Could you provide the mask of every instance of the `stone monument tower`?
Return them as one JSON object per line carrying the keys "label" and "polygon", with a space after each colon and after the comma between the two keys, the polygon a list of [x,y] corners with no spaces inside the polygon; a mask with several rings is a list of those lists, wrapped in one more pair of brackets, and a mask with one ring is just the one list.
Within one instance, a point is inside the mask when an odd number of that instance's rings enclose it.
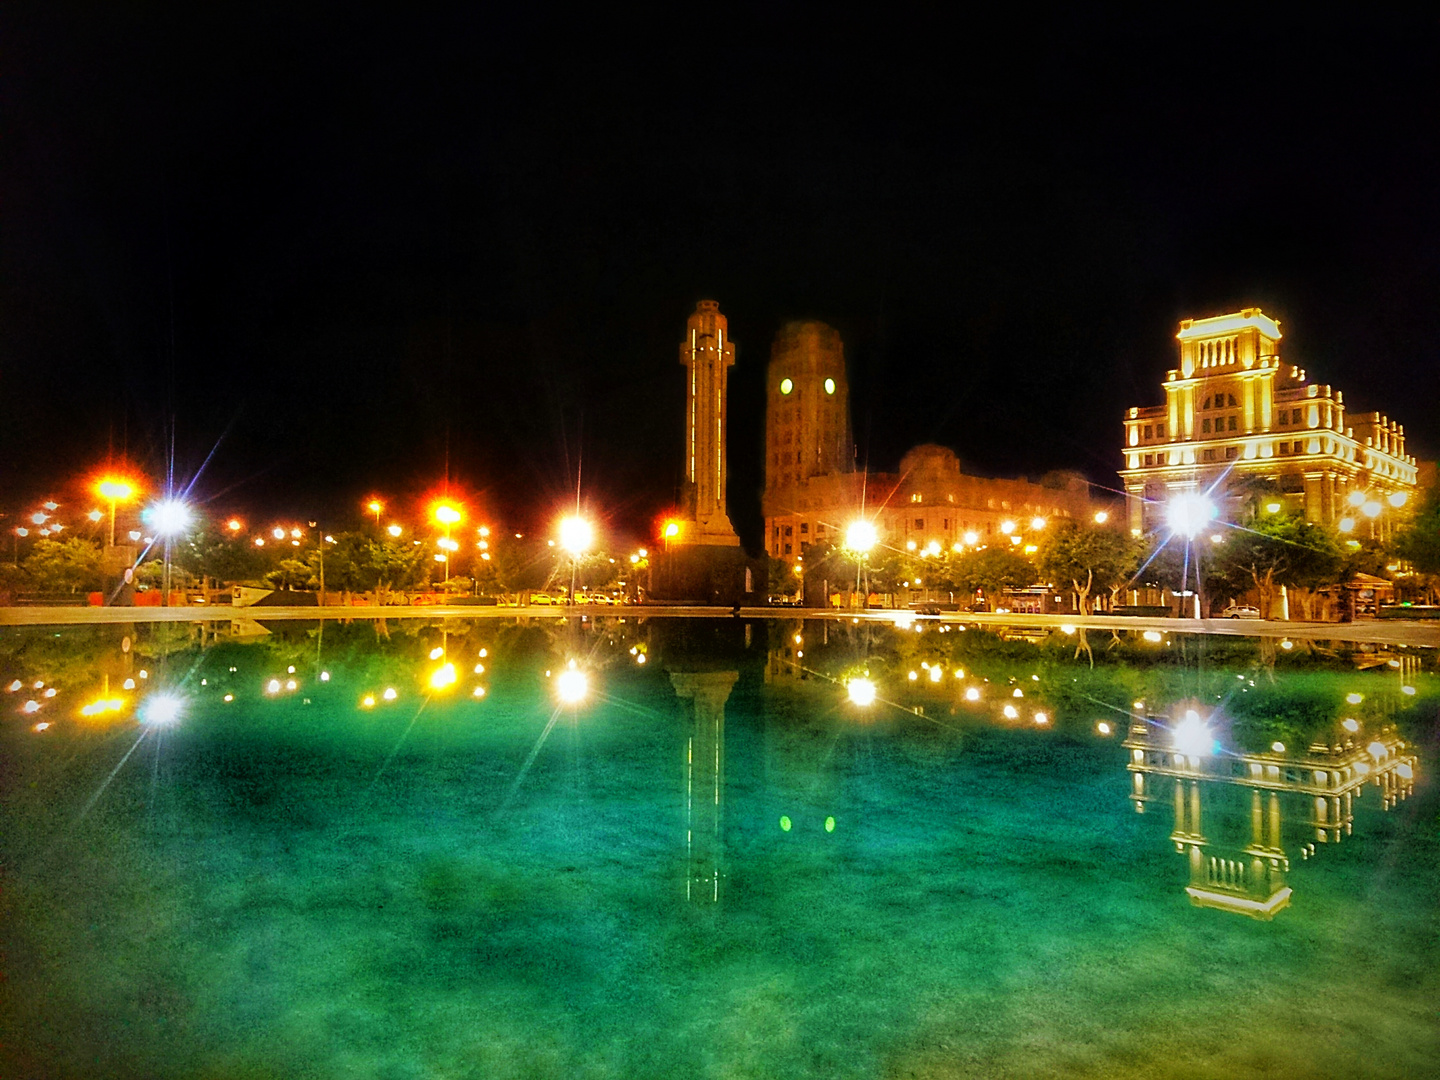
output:
{"label": "stone monument tower", "polygon": [[728,371],[735,362],[735,348],[728,336],[728,322],[715,301],[702,300],[688,320],[686,338],[680,345],[680,362],[687,370],[685,467],[686,479],[679,535],[674,538],[674,543],[737,547],[740,543],[728,515],[726,505],[727,459],[726,443],[727,425]]}

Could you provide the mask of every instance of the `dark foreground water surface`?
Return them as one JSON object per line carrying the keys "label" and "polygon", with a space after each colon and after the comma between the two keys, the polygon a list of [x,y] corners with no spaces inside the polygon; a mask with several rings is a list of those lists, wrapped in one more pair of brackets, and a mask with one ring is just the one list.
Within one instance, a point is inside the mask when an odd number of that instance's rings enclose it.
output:
{"label": "dark foreground water surface", "polygon": [[616,616],[586,620],[241,625],[45,628],[0,634],[0,1077],[1423,1077],[1440,1075],[1435,655],[1424,650],[1066,632],[1015,638],[974,629],[787,621],[641,620]]}

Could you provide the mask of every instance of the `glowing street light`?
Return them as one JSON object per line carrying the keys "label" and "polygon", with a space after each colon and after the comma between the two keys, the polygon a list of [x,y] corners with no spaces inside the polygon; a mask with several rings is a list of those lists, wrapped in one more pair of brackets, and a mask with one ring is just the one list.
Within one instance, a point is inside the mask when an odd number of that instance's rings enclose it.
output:
{"label": "glowing street light", "polygon": [[104,477],[96,484],[96,492],[109,504],[109,546],[114,547],[115,513],[117,504],[130,501],[137,493],[135,485],[122,478]]}
{"label": "glowing street light", "polygon": [[1093,519],[1096,524],[1105,524],[1109,518],[1108,512],[1102,510],[1095,513]]}
{"label": "glowing street light", "polygon": [[[562,520],[559,527],[560,546],[573,556],[578,556],[588,550],[593,540],[593,528],[588,522],[576,515]],[[670,527],[667,525],[667,534]]]}
{"label": "glowing street light", "polygon": [[366,504],[366,509],[375,516],[377,528],[379,525],[380,515],[384,508],[384,504],[379,499],[372,499]]}
{"label": "glowing street light", "polygon": [[1171,499],[1167,509],[1167,519],[1173,531],[1191,539],[1216,517],[1216,507],[1212,500],[1202,494],[1189,493],[1178,495]]}
{"label": "glowing street light", "polygon": [[387,527],[387,534],[393,538],[397,538],[401,536],[403,531],[402,527],[397,524],[392,524]]}
{"label": "glowing street light", "polygon": [[[441,546],[449,550],[454,550],[459,547],[451,548],[450,530],[452,526],[460,522],[463,516],[460,510],[453,504],[446,502],[441,502],[433,508],[432,515],[444,528],[444,536]],[[437,556],[437,561],[444,563],[445,567],[444,581],[448,583],[450,572],[449,558]]]}
{"label": "glowing street light", "polygon": [[867,554],[875,545],[878,539],[877,531],[872,523],[862,520],[857,520],[848,526],[845,536],[845,547],[849,550],[858,554]]}

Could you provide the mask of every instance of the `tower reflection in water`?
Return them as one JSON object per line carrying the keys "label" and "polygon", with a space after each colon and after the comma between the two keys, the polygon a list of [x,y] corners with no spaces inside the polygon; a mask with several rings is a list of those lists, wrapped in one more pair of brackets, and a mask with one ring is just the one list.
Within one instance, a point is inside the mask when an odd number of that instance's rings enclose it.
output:
{"label": "tower reflection in water", "polygon": [[1373,783],[1382,809],[1387,811],[1413,792],[1416,758],[1391,726],[1367,736],[1354,720],[1344,721],[1326,741],[1313,743],[1304,754],[1287,754],[1279,743],[1273,753],[1216,752],[1215,745],[1175,745],[1186,717],[1194,725],[1199,716],[1181,708],[1182,720],[1173,725],[1164,717],[1134,720],[1125,741],[1135,810],[1143,814],[1151,804],[1172,802],[1174,815],[1173,843],[1188,860],[1189,882],[1185,889],[1195,906],[1215,908],[1266,920],[1288,905],[1293,892],[1287,881],[1292,849],[1306,859],[1317,852],[1317,844],[1337,844],[1352,833],[1355,803]]}
{"label": "tower reflection in water", "polygon": [[686,801],[686,899],[693,904],[716,905],[720,902],[723,871],[723,826],[725,770],[725,706],[739,673],[733,670],[701,672],[670,671],[669,676],[675,691],[693,715],[692,729],[686,741],[685,797]]}

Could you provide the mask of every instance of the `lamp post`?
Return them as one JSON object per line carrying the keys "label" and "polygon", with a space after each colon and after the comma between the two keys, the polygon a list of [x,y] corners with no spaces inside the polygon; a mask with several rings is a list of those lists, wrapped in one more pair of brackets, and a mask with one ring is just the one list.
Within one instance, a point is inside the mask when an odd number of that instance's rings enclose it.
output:
{"label": "lamp post", "polygon": [[450,503],[441,503],[434,508],[433,515],[436,520],[441,523],[444,529],[444,537],[440,545],[445,552],[444,561],[445,570],[444,581],[448,585],[450,568],[449,561],[450,555],[457,545],[453,547],[450,537],[450,528],[463,519],[460,510]]}
{"label": "lamp post", "polygon": [[380,515],[384,508],[384,504],[379,499],[371,499],[367,504],[366,509],[374,515],[376,524],[378,530],[380,519]]}
{"label": "lamp post", "polygon": [[107,501],[109,509],[109,539],[108,546],[113,548],[115,544],[115,520],[117,503],[129,501],[135,494],[134,485],[122,479],[108,477],[101,480],[96,487],[97,493]]}
{"label": "lamp post", "polygon": [[857,574],[856,583],[857,591],[861,589],[862,575],[864,584],[864,597],[863,606],[868,608],[869,585],[868,580],[868,556],[878,539],[877,531],[871,522],[862,519],[852,522],[846,529],[844,547],[855,555],[857,563]]}
{"label": "lamp post", "polygon": [[[1178,495],[1172,498],[1167,509],[1167,519],[1173,533],[1186,537],[1186,567],[1182,572],[1182,601],[1188,579],[1188,562],[1194,537],[1212,522],[1216,515],[1216,505],[1207,495],[1193,492]],[[1196,562],[1195,618],[1200,619],[1202,610],[1201,593],[1202,579],[1199,556],[1199,548],[1195,548]]]}
{"label": "lamp post", "polygon": [[560,524],[560,545],[571,556],[572,572],[569,599],[569,604],[574,604],[578,562],[579,556],[588,550],[593,540],[593,529],[589,522],[577,516],[572,516],[562,520]]}
{"label": "lamp post", "polygon": [[190,508],[178,499],[171,498],[153,505],[150,509],[150,515],[156,534],[164,539],[164,559],[162,583],[163,596],[162,601],[163,606],[170,606],[171,572],[171,546],[173,537],[187,528],[193,518]]}

